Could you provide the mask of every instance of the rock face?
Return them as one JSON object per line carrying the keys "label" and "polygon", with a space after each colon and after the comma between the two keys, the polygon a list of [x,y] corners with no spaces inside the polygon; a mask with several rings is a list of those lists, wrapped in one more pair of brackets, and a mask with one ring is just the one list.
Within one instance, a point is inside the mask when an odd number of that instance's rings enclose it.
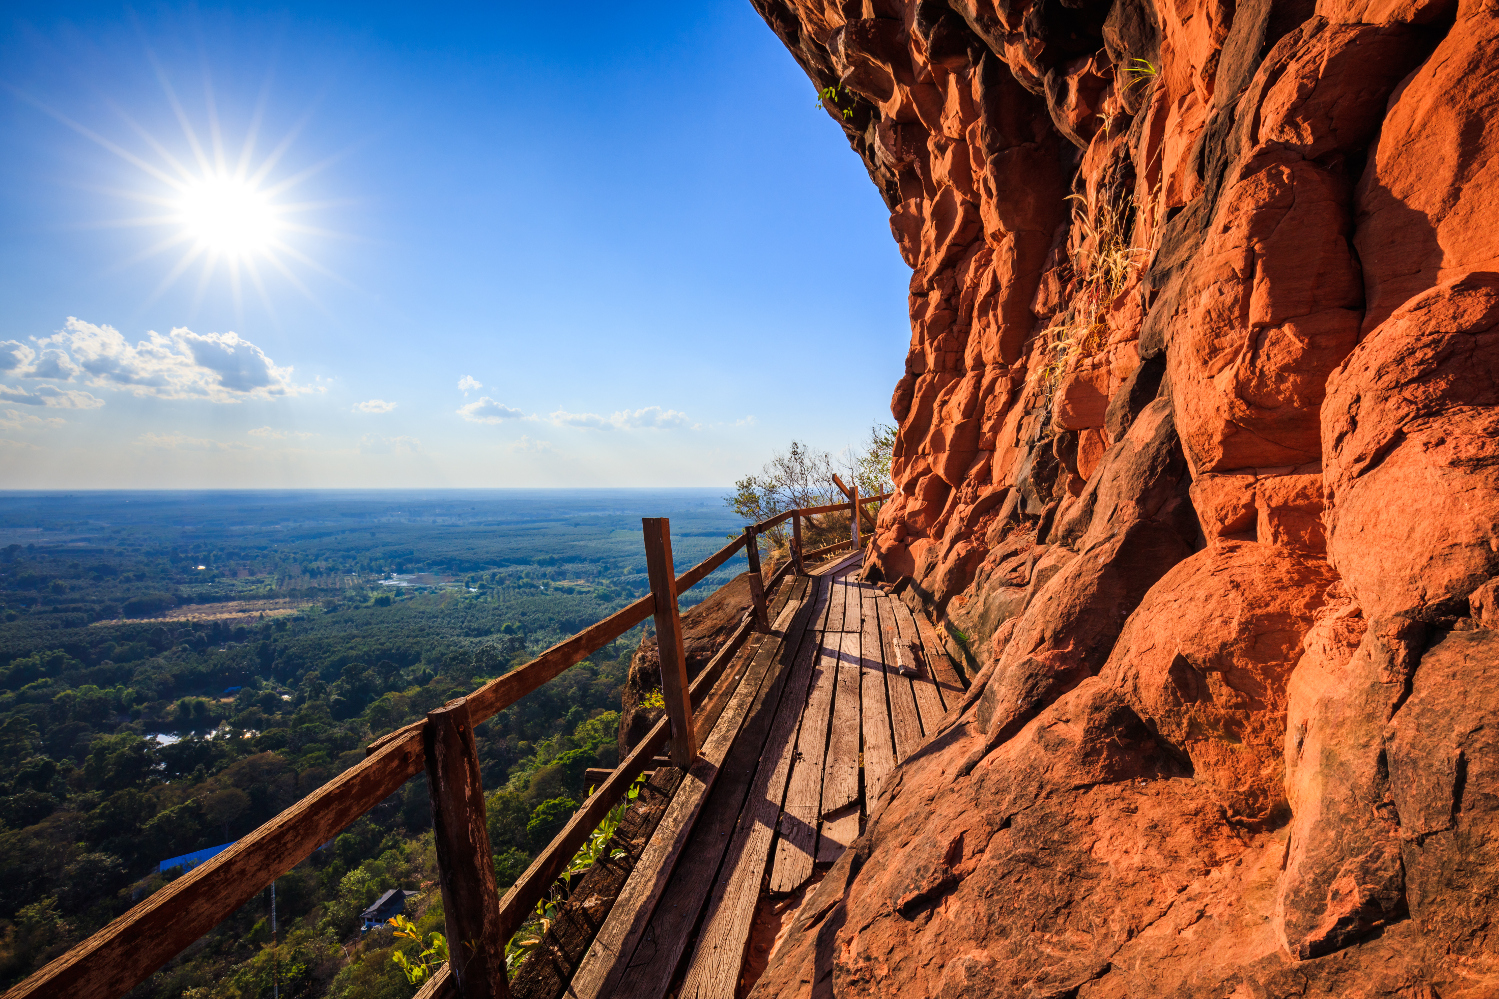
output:
{"label": "rock face", "polygon": [[892,234],[910,268],[911,350],[890,405],[900,428],[892,468],[899,495],[881,512],[870,573],[905,578],[974,678],[964,709],[889,781],[861,839],[807,898],[756,995],[1124,997],[1398,996],[1419,999],[1499,996],[1499,481],[1499,0],[751,0],[817,86],[890,208]]}

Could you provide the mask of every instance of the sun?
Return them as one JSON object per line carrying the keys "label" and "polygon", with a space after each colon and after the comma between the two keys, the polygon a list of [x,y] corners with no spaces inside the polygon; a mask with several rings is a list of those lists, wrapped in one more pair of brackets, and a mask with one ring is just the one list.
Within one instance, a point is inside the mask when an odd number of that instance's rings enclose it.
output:
{"label": "sun", "polygon": [[224,175],[211,175],[185,184],[176,206],[184,234],[201,249],[233,258],[241,258],[263,254],[276,244],[281,226],[278,211],[270,196],[248,180]]}

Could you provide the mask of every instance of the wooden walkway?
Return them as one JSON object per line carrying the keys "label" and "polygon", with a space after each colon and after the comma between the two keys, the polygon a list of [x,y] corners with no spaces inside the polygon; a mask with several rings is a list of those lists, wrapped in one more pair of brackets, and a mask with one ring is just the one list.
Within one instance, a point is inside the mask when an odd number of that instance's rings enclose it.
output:
{"label": "wooden walkway", "polygon": [[657,772],[675,786],[658,823],[563,994],[578,999],[679,996],[683,999],[733,998],[739,985],[757,908],[763,899],[790,896],[804,888],[858,836],[889,772],[933,734],[941,717],[963,694],[958,672],[936,642],[929,624],[881,588],[852,579],[860,564],[857,554],[804,577],[788,577],[773,597],[770,633],[747,645],[721,680],[717,717],[702,737],[701,753],[688,771]]}

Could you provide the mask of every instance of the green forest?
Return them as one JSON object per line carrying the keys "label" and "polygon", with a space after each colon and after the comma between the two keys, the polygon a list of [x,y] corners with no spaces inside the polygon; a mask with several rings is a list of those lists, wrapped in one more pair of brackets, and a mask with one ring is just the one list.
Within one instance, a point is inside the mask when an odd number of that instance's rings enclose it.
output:
{"label": "green forest", "polygon": [[[679,572],[713,551],[739,523],[716,492],[662,492],[375,494],[125,494],[60,497],[0,494],[0,872],[10,889],[0,900],[0,988],[16,982],[181,874],[158,871],[161,860],[234,841],[363,758],[367,743],[513,667],[647,591],[639,516],[669,515]],[[132,993],[142,997],[233,997],[288,996],[406,997],[416,990],[392,958],[397,951],[415,961],[421,946],[381,928],[361,935],[359,913],[389,888],[419,892],[408,909],[422,932],[441,927],[425,778],[419,776],[276,882],[278,932],[272,945],[269,892],[262,894]],[[585,769],[616,765],[619,698],[638,630],[477,728],[492,850],[500,888],[510,885],[588,794]],[[688,606],[743,569],[736,558],[687,596]]]}

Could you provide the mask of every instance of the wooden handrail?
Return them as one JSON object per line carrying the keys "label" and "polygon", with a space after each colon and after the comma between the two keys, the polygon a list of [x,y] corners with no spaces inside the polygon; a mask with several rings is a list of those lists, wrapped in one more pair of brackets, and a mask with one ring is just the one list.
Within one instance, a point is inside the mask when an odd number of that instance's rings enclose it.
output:
{"label": "wooden handrail", "polygon": [[[424,745],[428,721],[422,719],[380,737],[367,746],[366,758],[239,840],[234,845],[166,886],[5,993],[3,999],[67,996],[71,999],[118,999],[296,865],[398,789],[427,766]],[[465,699],[471,725],[480,724],[631,630],[655,612],[655,596],[647,595],[549,649],[531,661],[478,688]],[[635,765],[638,752],[653,756],[666,741],[667,719],[663,720],[587,803],[501,901],[502,928],[511,933],[539,898],[575,852],[635,777],[626,768]],[[675,578],[677,593],[696,585],[727,561],[745,544],[747,535],[741,535],[697,565]],[[788,518],[852,508],[852,503],[788,511],[766,523],[772,526]],[[784,562],[765,587],[771,591],[793,567],[795,559]],[[442,975],[443,987],[448,987],[452,977]],[[748,620],[735,635],[748,632]]]}
{"label": "wooden handrail", "polygon": [[853,538],[846,538],[826,546],[803,553],[803,558],[814,558],[854,544]]}

